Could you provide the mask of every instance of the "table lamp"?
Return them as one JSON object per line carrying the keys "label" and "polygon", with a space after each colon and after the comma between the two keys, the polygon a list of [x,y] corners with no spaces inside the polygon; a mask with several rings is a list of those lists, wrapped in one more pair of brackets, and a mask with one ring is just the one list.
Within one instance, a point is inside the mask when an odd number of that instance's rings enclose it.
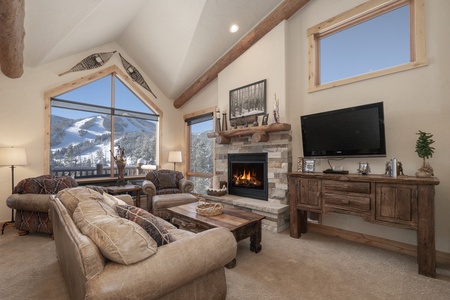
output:
{"label": "table lamp", "polygon": [[175,170],[175,164],[178,162],[182,162],[182,152],[180,151],[170,151],[169,154],[168,162],[173,162],[174,164],[174,172]]}

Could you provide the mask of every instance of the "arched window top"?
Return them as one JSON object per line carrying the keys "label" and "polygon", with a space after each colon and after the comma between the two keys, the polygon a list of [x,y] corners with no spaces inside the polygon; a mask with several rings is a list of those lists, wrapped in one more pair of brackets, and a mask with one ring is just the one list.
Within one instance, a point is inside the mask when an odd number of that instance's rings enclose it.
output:
{"label": "arched window top", "polygon": [[119,146],[125,149],[125,155],[127,159],[126,175],[130,176],[143,174],[140,168],[143,164],[159,165],[159,120],[161,116],[161,112],[143,92],[121,71],[116,66],[112,66],[96,73],[78,79],[45,92],[46,110],[46,151],[49,155],[45,166],[53,175],[70,175],[76,178],[97,177],[115,177],[116,171],[114,161],[111,156]]}

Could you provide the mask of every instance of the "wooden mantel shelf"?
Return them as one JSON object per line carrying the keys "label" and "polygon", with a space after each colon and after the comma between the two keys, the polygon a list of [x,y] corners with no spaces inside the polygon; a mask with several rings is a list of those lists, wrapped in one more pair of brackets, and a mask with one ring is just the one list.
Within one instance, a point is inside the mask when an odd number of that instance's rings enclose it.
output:
{"label": "wooden mantel shelf", "polygon": [[231,142],[231,138],[234,137],[251,136],[252,142],[266,142],[270,139],[268,133],[273,132],[288,131],[291,129],[291,125],[286,123],[274,123],[274,124],[259,126],[250,127],[234,129],[219,132],[219,133],[216,132],[208,134],[208,138],[216,138],[216,142],[219,144],[228,144]]}

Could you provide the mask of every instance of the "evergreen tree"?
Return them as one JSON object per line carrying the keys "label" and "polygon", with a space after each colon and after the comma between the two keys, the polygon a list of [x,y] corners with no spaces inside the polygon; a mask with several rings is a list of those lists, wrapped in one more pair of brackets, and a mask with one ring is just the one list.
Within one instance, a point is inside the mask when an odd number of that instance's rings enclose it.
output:
{"label": "evergreen tree", "polygon": [[95,162],[96,164],[99,163],[103,163],[104,161],[104,156],[103,151],[102,149],[98,149],[96,152]]}
{"label": "evergreen tree", "polygon": [[73,145],[72,144],[68,146],[64,158],[65,163],[67,166],[71,166],[73,163],[75,158],[74,149]]}
{"label": "evergreen tree", "polygon": [[434,140],[432,139],[433,135],[429,133],[424,132],[420,130],[419,131],[419,132],[415,134],[419,135],[419,136],[416,142],[416,149],[415,151],[421,159],[422,157],[425,165],[425,159],[429,159],[433,155],[435,148],[430,145],[434,143]]}

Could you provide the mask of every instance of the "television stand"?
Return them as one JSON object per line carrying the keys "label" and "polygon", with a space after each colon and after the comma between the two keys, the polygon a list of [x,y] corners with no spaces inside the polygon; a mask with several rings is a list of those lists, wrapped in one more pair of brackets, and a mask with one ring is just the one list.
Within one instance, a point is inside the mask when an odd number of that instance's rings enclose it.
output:
{"label": "television stand", "polygon": [[350,172],[346,170],[339,170],[327,169],[323,171],[323,173],[330,174],[347,174]]}
{"label": "television stand", "polygon": [[381,225],[415,230],[417,234],[417,251],[418,273],[430,277],[436,277],[435,226],[435,209],[434,205],[435,185],[439,185],[439,180],[433,177],[425,178],[410,176],[399,176],[395,178],[383,175],[366,175],[352,174],[337,176],[330,174],[295,172],[297,173],[287,173],[290,209],[290,237],[299,238],[302,234],[307,232],[308,223],[307,218],[307,212],[312,212],[320,214],[325,214],[330,212],[353,215],[362,217],[364,221]]}

